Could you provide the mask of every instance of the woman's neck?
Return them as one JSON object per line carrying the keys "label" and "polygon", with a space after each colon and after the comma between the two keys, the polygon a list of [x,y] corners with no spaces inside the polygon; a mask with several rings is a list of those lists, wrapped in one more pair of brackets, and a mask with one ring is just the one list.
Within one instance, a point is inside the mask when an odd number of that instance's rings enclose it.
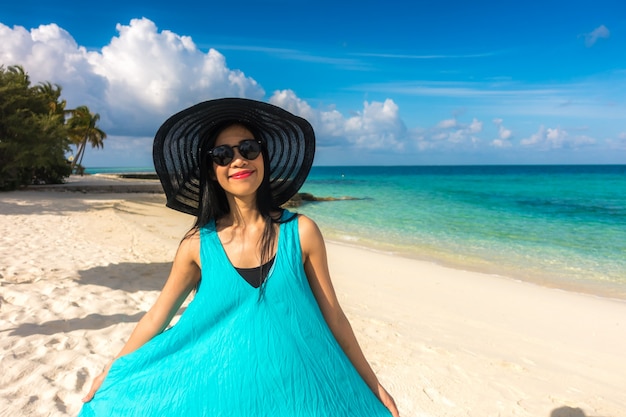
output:
{"label": "woman's neck", "polygon": [[233,198],[229,200],[230,212],[225,218],[221,219],[224,225],[235,226],[235,227],[242,226],[253,225],[263,221],[263,217],[256,205],[256,200],[248,200]]}

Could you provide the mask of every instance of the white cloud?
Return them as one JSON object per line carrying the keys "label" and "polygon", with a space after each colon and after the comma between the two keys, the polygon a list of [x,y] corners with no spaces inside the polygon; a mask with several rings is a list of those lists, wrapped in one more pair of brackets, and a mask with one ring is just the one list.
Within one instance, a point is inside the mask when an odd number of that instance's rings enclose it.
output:
{"label": "white cloud", "polygon": [[608,28],[604,25],[600,25],[600,26],[596,28],[591,32],[584,35],[585,39],[585,46],[589,47],[593,46],[598,40],[602,38],[610,38],[610,32]]}
{"label": "white cloud", "polygon": [[398,107],[391,99],[387,99],[383,102],[364,102],[364,108],[362,112],[358,112],[355,116],[350,117],[346,122],[346,135],[355,143],[366,148],[375,149],[390,146],[399,150],[403,148],[403,137],[405,133],[405,127],[398,114]]}
{"label": "white cloud", "polygon": [[474,134],[480,133],[482,131],[483,123],[475,118],[474,118],[471,123],[468,127],[468,132]]}
{"label": "white cloud", "polygon": [[567,136],[567,132],[558,128],[548,128],[546,132],[546,139],[551,142],[556,143],[562,143],[562,142],[565,138]]}
{"label": "white cloud", "polygon": [[520,142],[521,145],[529,147],[536,147],[543,150],[569,148],[576,149],[588,145],[592,145],[597,142],[594,138],[584,135],[571,135],[565,130],[561,128],[545,128],[543,125],[539,127],[538,131],[527,138],[522,139]]}
{"label": "white cloud", "polygon": [[306,101],[299,99],[293,91],[289,90],[275,91],[269,102],[307,119],[314,126],[320,146],[334,146],[347,143],[363,149],[372,149],[389,148],[397,150],[403,149],[406,136],[406,129],[399,115],[399,108],[390,98],[382,102],[364,102],[362,110],[358,111],[351,117],[345,117],[335,109],[323,110],[313,109]]}
{"label": "white cloud", "polygon": [[84,47],[79,47],[69,33],[55,24],[42,25],[29,31],[22,27],[16,26],[12,29],[0,23],[0,64],[6,66],[21,65],[29,75],[34,84],[45,81],[63,86],[63,98],[67,100],[70,107],[86,104],[93,108],[97,112],[104,106],[102,102],[102,93],[106,88],[107,80],[94,72],[93,68],[89,62],[88,53]]}
{"label": "white cloud", "polygon": [[446,129],[453,128],[457,126],[457,120],[455,119],[447,119],[440,121],[437,125],[437,127],[441,129]]}
{"label": "white cloud", "polygon": [[[436,81],[422,80],[355,85],[349,89],[365,94],[379,93],[394,97],[415,97],[414,102],[419,103],[428,111],[435,106],[441,108],[442,104],[448,106],[453,105],[473,111],[481,111],[481,115],[493,115],[504,116],[510,120],[526,117],[536,119],[551,118],[561,120],[565,118],[593,119],[606,120],[610,123],[619,123],[623,120],[624,106],[623,95],[617,85],[623,85],[626,80],[626,70],[609,70],[569,82],[533,83],[517,80]],[[488,116],[490,121],[494,116]]]}
{"label": "white cloud", "polygon": [[512,136],[512,132],[510,129],[506,129],[504,126],[500,126],[499,129],[499,139],[506,140],[507,140]]}
{"label": "white cloud", "polygon": [[143,168],[152,167],[152,149],[154,138],[153,136],[139,137],[141,136],[119,136],[109,135],[105,142],[105,148],[106,152],[95,152],[90,149],[86,150],[84,161],[85,166],[93,167],[116,166]]}
{"label": "white cloud", "polygon": [[421,150],[432,149],[448,149],[453,148],[460,149],[461,147],[469,145],[473,147],[482,141],[476,135],[483,131],[483,122],[475,118],[468,124],[461,123],[455,118],[452,119],[445,119],[437,123],[434,127],[427,129],[412,130],[411,136],[417,149]]}
{"label": "white cloud", "polygon": [[[104,149],[126,158],[133,152],[143,152],[149,162],[151,138],[160,124],[171,114],[197,102],[217,97],[232,96],[266,100],[264,88],[242,70],[229,67],[223,54],[214,48],[200,50],[191,37],[159,29],[151,20],[134,18],[128,25],[116,25],[117,33],[106,46],[98,50],[89,50],[79,45],[69,33],[55,24],[43,25],[30,30],[17,26],[11,28],[0,23],[0,65],[22,65],[34,83],[45,81],[61,84],[69,108],[84,104],[101,115],[101,127],[108,133],[110,142]],[[460,114],[453,114],[451,118],[429,123],[430,127],[407,129],[395,100],[365,101],[350,113],[338,111],[333,105],[316,109],[286,86],[272,94],[268,101],[306,118],[314,125],[320,148],[347,146],[366,151],[375,149],[378,156],[382,150],[409,155],[417,150],[446,150],[459,153],[483,144],[503,148],[512,146],[538,150],[580,147],[595,143],[595,139],[569,129],[540,127],[537,132],[517,142],[511,140],[513,133],[500,118],[492,120],[498,129],[496,138],[489,142],[480,140],[484,123],[475,117],[469,122]],[[512,105],[500,106],[491,113],[511,118],[508,114],[572,115],[573,106],[559,107],[565,97],[576,96],[572,91],[595,91],[594,84],[555,86],[549,85],[526,89],[512,82],[466,83],[424,81],[407,85],[397,85],[397,91],[382,85],[385,95],[392,91],[402,95],[409,93],[436,97],[505,100]],[[619,101],[617,106],[601,108],[602,116],[621,120],[623,107]],[[591,43],[609,36],[608,28],[601,26],[586,35]],[[588,113],[594,103],[576,100],[578,111]],[[610,144],[623,148],[626,138],[624,132]],[[514,134],[521,136],[517,127]]]}
{"label": "white cloud", "polygon": [[103,48],[101,53],[90,53],[90,60],[96,72],[107,79],[108,87],[105,93],[105,99],[112,111],[112,123],[128,125],[135,123],[147,125],[189,105],[212,98],[227,96],[246,97],[259,99],[263,97],[264,92],[254,79],[245,76],[243,72],[228,68],[225,58],[221,53],[211,48],[206,54],[197,49],[190,37],[178,35],[168,30],[158,32],[156,25],[150,19],[132,19],[129,26],[117,25],[119,36],[112,39],[111,43]]}
{"label": "white cloud", "polygon": [[[307,119],[313,125],[319,125],[319,120],[321,116],[321,112],[316,111],[305,101],[297,97],[294,91],[290,90],[281,90],[276,92],[270,97],[269,102],[303,118]],[[337,112],[338,116],[341,115]]]}
{"label": "white cloud", "polygon": [[538,144],[542,142],[545,135],[545,129],[543,125],[542,124],[537,132],[533,134],[527,138],[522,139],[520,142],[521,145],[526,146],[533,146]]}
{"label": "white cloud", "polygon": [[[64,86],[63,95],[69,107],[85,104],[101,115],[101,127],[112,137],[117,135],[129,142],[128,135],[150,137],[168,116],[191,104],[212,98],[230,96],[263,99],[265,92],[259,84],[240,70],[228,68],[224,55],[212,48],[206,53],[199,50],[191,38],[165,30],[159,31],[153,21],[144,18],[131,20],[129,25],[116,25],[118,35],[99,51],[89,51],[78,45],[68,32],[54,24],[41,26],[29,31],[21,27],[10,28],[0,23],[0,35],[4,41],[0,45],[0,63],[7,65],[21,64],[34,82],[49,81]],[[321,145],[349,144],[366,149],[390,148],[402,150],[407,130],[399,116],[398,106],[390,99],[380,102],[365,102],[362,109],[347,117],[333,108],[315,110],[290,89],[274,92],[269,101],[309,120],[314,126]],[[111,151],[123,152],[121,140],[111,144]]]}
{"label": "white cloud", "polygon": [[512,131],[503,126],[503,118],[496,118],[492,120],[494,124],[498,127],[498,137],[491,141],[491,145],[497,148],[502,148],[511,147],[512,145],[509,139],[510,139],[512,135]]}
{"label": "white cloud", "polygon": [[160,32],[152,21],[144,18],[132,20],[129,25],[117,25],[118,36],[100,51],[89,52],[83,47],[78,46],[69,33],[54,24],[41,26],[30,31],[20,27],[10,28],[0,24],[0,35],[4,41],[0,44],[0,63],[7,65],[21,64],[34,82],[49,81],[63,86],[63,96],[68,102],[69,107],[85,104],[92,110],[101,114],[101,123],[104,130],[110,133],[152,135],[167,116],[191,104],[212,98],[226,96],[235,96],[262,99],[264,92],[254,79],[248,77],[241,71],[228,68],[224,56],[217,51],[212,49],[205,53],[197,49],[191,38],[165,30]]}

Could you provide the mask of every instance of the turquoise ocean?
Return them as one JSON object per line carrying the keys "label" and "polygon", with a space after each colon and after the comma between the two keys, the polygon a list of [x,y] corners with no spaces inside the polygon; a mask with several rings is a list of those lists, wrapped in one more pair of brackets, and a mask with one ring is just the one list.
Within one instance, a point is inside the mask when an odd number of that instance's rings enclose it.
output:
{"label": "turquoise ocean", "polygon": [[461,269],[500,275],[553,287],[626,299],[626,165],[491,166],[480,166],[314,167],[301,191],[321,197],[350,197],[356,199],[307,203],[296,210],[313,218],[320,226],[327,239],[399,255],[421,259]]}

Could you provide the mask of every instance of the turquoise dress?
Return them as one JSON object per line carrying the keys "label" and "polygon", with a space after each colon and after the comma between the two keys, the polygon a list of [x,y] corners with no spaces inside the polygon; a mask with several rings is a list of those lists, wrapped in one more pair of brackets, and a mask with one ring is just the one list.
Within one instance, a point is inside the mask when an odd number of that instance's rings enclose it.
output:
{"label": "turquoise dress", "polygon": [[[214,222],[200,230],[202,278],[196,295],[176,324],[135,351],[116,360],[111,367],[107,377],[91,402],[84,404],[79,416],[168,417],[246,417],[348,416],[361,417],[391,416],[389,412],[372,392],[357,372],[333,336],[324,319],[308,283],[304,270],[298,230],[298,220],[294,219],[280,225],[276,258],[270,271],[261,298],[259,291],[242,278],[230,262],[217,235]],[[291,215],[285,211],[282,219],[286,219]]]}

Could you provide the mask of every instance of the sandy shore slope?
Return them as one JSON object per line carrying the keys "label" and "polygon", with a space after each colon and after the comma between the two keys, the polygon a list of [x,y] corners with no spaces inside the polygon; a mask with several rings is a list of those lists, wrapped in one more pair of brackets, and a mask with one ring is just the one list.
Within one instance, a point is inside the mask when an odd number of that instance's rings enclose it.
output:
{"label": "sandy shore slope", "polygon": [[[374,369],[397,401],[403,416],[454,416],[610,417],[626,416],[626,302],[548,289],[499,277],[444,268],[439,266],[328,242],[331,272],[342,304]],[[21,191],[0,194],[0,416],[75,416],[92,378],[121,347],[137,321],[154,300],[168,273],[178,242],[193,220],[166,208],[162,194],[120,194],[41,191]]]}

